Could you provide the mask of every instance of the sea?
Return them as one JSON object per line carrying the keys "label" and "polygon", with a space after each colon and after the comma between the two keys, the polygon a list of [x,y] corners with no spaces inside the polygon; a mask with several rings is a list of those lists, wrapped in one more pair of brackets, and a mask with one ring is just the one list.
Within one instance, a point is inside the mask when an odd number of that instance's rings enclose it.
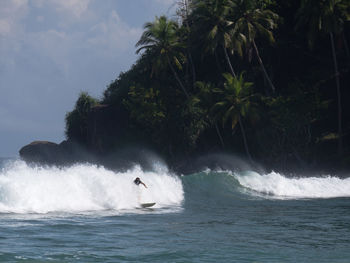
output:
{"label": "sea", "polygon": [[[238,169],[206,168],[184,175],[173,172],[161,161],[155,160],[152,168],[145,169],[136,163],[126,170],[111,170],[99,165],[83,163],[65,167],[30,165],[16,158],[1,158],[0,163],[0,262],[247,262],[252,263],[293,262],[324,263],[350,262],[350,177],[324,174],[284,174],[251,169]],[[132,181],[138,176],[148,187],[136,186]],[[140,203],[156,202],[155,206],[142,209]]]}

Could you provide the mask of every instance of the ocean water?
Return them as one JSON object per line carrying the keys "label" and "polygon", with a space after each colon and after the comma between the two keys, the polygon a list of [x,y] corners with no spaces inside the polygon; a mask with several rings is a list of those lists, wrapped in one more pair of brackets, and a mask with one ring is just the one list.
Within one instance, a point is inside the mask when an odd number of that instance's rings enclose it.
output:
{"label": "ocean water", "polygon": [[[136,165],[128,171],[120,172],[89,164],[78,164],[67,168],[29,166],[18,160],[1,160],[0,167],[0,262],[270,262],[350,262],[350,178],[322,175],[311,177],[304,175],[291,177],[276,173],[259,173],[252,171],[206,170],[186,176],[177,175],[170,172],[165,165],[156,162],[152,171],[145,171]],[[137,187],[132,182],[135,177],[140,177],[149,188]],[[154,207],[147,209],[139,208],[142,202],[157,202]]]}

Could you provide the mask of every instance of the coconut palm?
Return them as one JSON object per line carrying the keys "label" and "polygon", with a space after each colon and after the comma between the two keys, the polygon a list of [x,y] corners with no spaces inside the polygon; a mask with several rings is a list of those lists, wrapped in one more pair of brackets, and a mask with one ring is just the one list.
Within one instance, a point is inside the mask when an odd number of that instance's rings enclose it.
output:
{"label": "coconut palm", "polygon": [[267,81],[273,92],[276,90],[265,68],[264,64],[260,55],[259,50],[255,41],[256,37],[259,36],[266,38],[271,44],[275,42],[272,30],[277,27],[277,23],[278,15],[270,10],[258,7],[256,1],[242,0],[235,0],[235,22],[233,30],[233,35],[236,36],[238,35],[244,41],[246,49],[249,50],[253,48],[261,68]]}
{"label": "coconut palm", "polygon": [[194,64],[193,58],[191,52],[191,45],[190,40],[191,42],[190,35],[191,37],[190,18],[189,20],[190,6],[191,0],[181,0],[178,2],[179,8],[177,11],[177,15],[180,19],[182,22],[183,27],[181,27],[183,34],[182,33],[183,40],[186,44],[187,54],[189,63],[190,63],[192,74],[192,82],[194,88],[196,81],[196,70]]}
{"label": "coconut palm", "polygon": [[196,26],[195,30],[195,35],[200,37],[205,46],[205,52],[216,53],[217,49],[222,49],[224,53],[226,61],[233,76],[236,76],[227,51],[233,54],[234,50],[235,51],[242,55],[242,42],[238,34],[236,39],[232,34],[233,23],[231,14],[234,6],[232,0],[198,0],[192,2],[192,18]]}
{"label": "coconut palm", "polygon": [[213,91],[215,87],[212,83],[208,83],[197,81],[196,84],[196,88],[200,91],[196,94],[197,95],[192,97],[192,101],[191,101],[194,106],[202,108],[204,113],[204,117],[209,124],[214,126],[219,139],[223,149],[224,147],[225,149],[225,144],[218,125],[219,120],[218,120],[217,116],[213,116],[212,112],[210,110],[210,106],[211,108],[214,103],[214,98]]}
{"label": "coconut palm", "polygon": [[139,47],[136,52],[137,53],[144,49],[154,54],[155,61],[153,63],[153,68],[152,72],[157,71],[165,65],[169,66],[176,80],[183,91],[187,98],[189,98],[189,95],[185,87],[177,73],[174,64],[178,69],[182,69],[182,65],[181,60],[183,60],[184,56],[181,51],[183,46],[179,39],[177,34],[178,26],[176,22],[171,20],[168,20],[166,16],[161,16],[156,18],[154,22],[149,22],[144,25],[145,30],[142,35],[140,39],[136,44],[136,47]]}
{"label": "coconut palm", "polygon": [[303,0],[297,14],[297,28],[307,26],[308,41],[310,48],[312,48],[318,34],[328,34],[330,39],[334,66],[337,95],[338,113],[338,154],[341,155],[343,146],[342,137],[342,117],[341,96],[339,74],[336,54],[334,40],[334,34],[342,34],[345,20],[350,20],[349,8],[349,4],[348,0]]}
{"label": "coconut palm", "polygon": [[243,74],[242,72],[238,77],[233,77],[231,74],[225,73],[223,75],[226,80],[223,86],[223,89],[215,89],[215,91],[220,97],[220,101],[215,104],[211,109],[214,115],[220,116],[224,125],[228,122],[230,122],[232,131],[236,127],[237,123],[239,124],[241,131],[243,139],[245,150],[248,157],[251,162],[252,160],[251,155],[250,155],[247,141],[245,131],[243,124],[242,119],[255,114],[254,107],[255,109],[255,104],[251,99],[257,95],[252,93],[252,83],[244,81]]}

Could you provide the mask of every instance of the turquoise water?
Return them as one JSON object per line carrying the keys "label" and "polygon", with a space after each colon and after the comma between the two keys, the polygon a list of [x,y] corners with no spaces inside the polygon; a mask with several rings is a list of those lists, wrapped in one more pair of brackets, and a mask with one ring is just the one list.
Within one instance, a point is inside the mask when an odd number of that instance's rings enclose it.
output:
{"label": "turquoise water", "polygon": [[[0,262],[350,262],[350,178],[340,178],[328,176],[289,178],[278,173],[260,174],[250,171],[239,172],[225,171],[206,171],[186,176],[178,176],[170,173],[164,165],[157,164],[152,172],[142,170],[139,166],[124,172],[110,171],[98,166],[84,164],[62,169],[49,167],[30,167],[20,161],[3,162],[0,174]],[[151,201],[158,202],[153,209],[139,209],[139,203]],[[132,181],[138,175],[147,185],[148,189],[134,186]]]}

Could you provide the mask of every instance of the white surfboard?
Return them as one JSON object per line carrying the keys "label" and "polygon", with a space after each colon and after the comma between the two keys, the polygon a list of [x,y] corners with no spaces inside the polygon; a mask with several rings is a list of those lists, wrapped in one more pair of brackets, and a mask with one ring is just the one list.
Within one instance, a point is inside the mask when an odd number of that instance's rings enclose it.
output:
{"label": "white surfboard", "polygon": [[141,206],[142,208],[146,208],[154,206],[156,203],[142,203]]}

